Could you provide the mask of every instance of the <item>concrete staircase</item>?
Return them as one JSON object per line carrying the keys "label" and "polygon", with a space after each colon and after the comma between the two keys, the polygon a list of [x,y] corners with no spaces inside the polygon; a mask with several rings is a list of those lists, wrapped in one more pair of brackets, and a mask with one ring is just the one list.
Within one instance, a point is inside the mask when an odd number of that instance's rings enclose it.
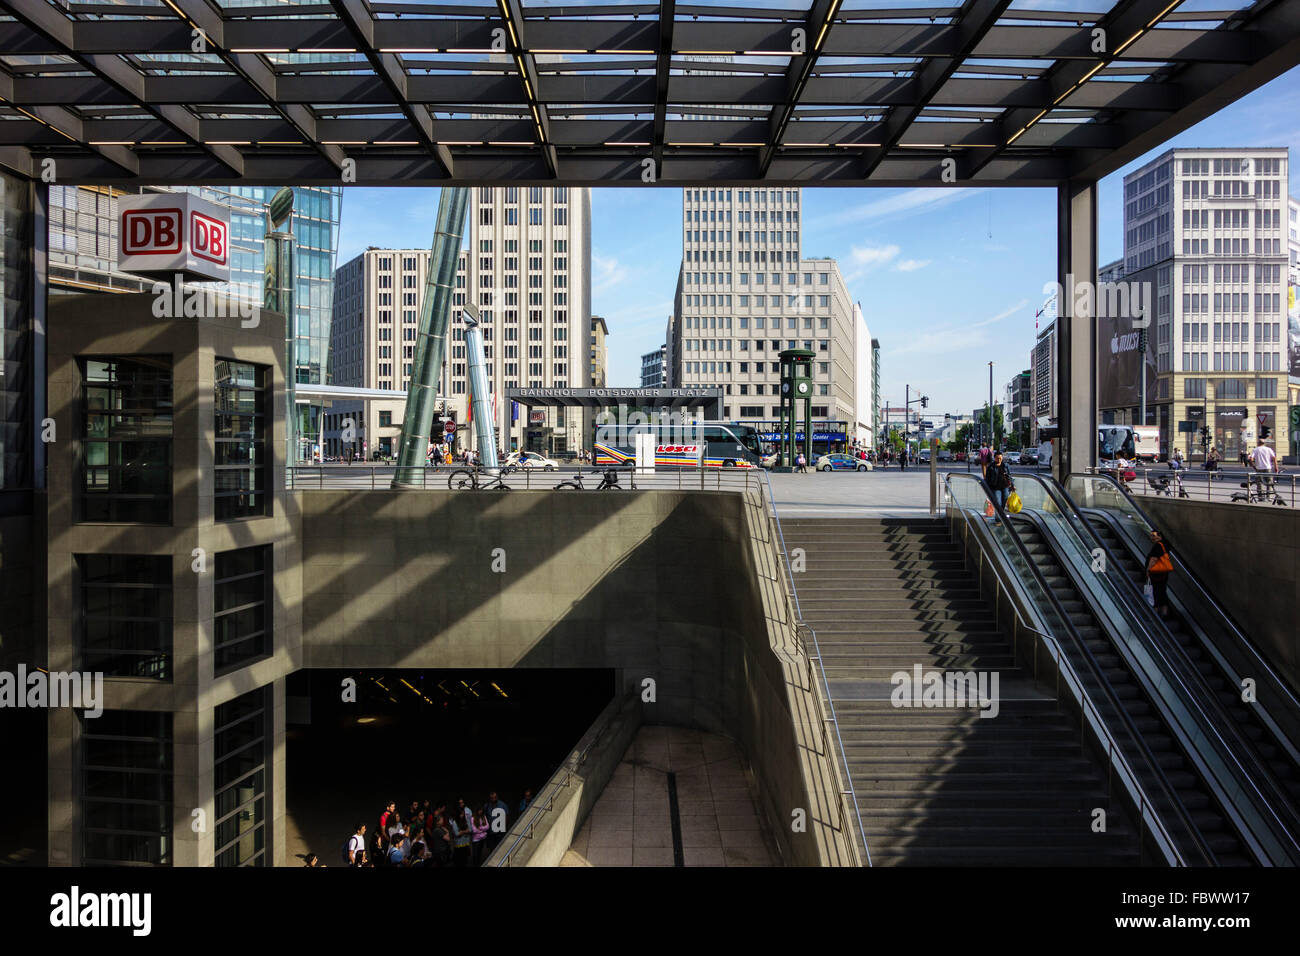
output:
{"label": "concrete staircase", "polygon": [[[1106,796],[1106,770],[1081,746],[1079,726],[1058,713],[1052,694],[1021,671],[964,561],[961,546],[952,540],[942,519],[792,519],[781,522],[788,550],[803,549],[804,572],[794,576],[802,616],[816,631],[873,865],[1121,865],[1139,862],[1138,836]],[[892,673],[922,669],[998,672],[1001,708],[995,718],[981,718],[976,708],[901,708],[890,703]],[[1107,833],[1091,831],[1092,809],[1108,808]]]}

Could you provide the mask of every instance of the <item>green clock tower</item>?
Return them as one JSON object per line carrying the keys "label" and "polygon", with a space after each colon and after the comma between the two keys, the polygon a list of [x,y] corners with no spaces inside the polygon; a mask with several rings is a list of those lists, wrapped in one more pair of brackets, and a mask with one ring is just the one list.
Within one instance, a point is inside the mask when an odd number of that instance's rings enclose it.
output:
{"label": "green clock tower", "polygon": [[785,467],[792,467],[799,452],[796,438],[797,432],[798,402],[802,402],[803,420],[803,452],[808,464],[812,466],[812,424],[811,405],[813,393],[812,370],[813,351],[805,349],[788,349],[779,353],[780,365],[780,399],[781,439],[780,464]]}

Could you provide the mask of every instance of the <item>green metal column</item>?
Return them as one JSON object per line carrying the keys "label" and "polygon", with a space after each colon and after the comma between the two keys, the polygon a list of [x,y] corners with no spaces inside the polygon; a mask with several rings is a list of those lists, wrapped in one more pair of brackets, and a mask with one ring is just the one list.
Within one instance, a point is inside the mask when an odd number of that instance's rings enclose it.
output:
{"label": "green metal column", "polygon": [[416,350],[398,449],[398,465],[391,487],[422,484],[439,381],[442,369],[458,260],[470,190],[466,187],[442,187],[430,262],[421,309]]}

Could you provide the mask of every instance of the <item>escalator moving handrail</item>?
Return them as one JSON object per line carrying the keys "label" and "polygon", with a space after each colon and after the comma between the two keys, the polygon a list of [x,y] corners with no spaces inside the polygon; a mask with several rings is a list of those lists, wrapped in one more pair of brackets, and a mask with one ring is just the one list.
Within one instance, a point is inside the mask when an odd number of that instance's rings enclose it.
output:
{"label": "escalator moving handrail", "polygon": [[[1171,676],[1177,680],[1183,691],[1183,699],[1197,710],[1205,726],[1220,742],[1223,751],[1261,801],[1297,854],[1300,850],[1295,834],[1296,826],[1285,822],[1276,805],[1289,806],[1274,776],[1256,756],[1254,751],[1201,673],[1190,661],[1160,618],[1149,610],[1144,598],[1128,575],[1120,574],[1123,584],[1115,585],[1113,576],[1107,575],[1107,579],[1128,610],[1131,624],[1139,630],[1147,645],[1159,654]],[[1102,550],[1109,567],[1123,567],[1114,554],[1096,532],[1065,489],[1054,478],[1049,481],[1038,475],[1027,475],[1030,479],[1041,486],[1052,503],[1067,521],[1072,514],[1086,530],[1093,544]],[[1242,751],[1250,755],[1251,770],[1246,769],[1238,755]],[[1261,778],[1272,792],[1272,799],[1260,789]],[[1188,677],[1198,690],[1196,695],[1188,685]],[[1089,551],[1093,550],[1081,536],[1080,543]],[[1231,745],[1224,737],[1225,730],[1232,741]]]}
{"label": "escalator moving handrail", "polygon": [[[1219,622],[1229,631],[1235,646],[1249,656],[1255,666],[1269,675],[1276,688],[1296,711],[1300,713],[1300,701],[1292,692],[1289,686],[1258,651],[1218,601],[1204,586],[1199,579],[1178,556],[1171,552],[1180,580],[1194,589],[1201,600],[1208,604],[1219,617]],[[1111,475],[1074,473],[1069,476],[1104,481],[1112,485],[1127,501],[1129,505],[1146,524],[1150,528],[1158,530],[1156,524],[1137,502],[1134,496]]]}
{"label": "escalator moving handrail", "polygon": [[[1025,546],[1017,530],[1000,508],[994,506],[994,519],[1006,529],[1017,551],[1060,620],[1072,642],[1081,654],[1112,707],[1119,717],[1151,774],[1186,828],[1203,860],[1210,865],[1217,865],[1217,859],[1210,845],[1142,735],[1091,651],[1076,628]],[[994,498],[985,480],[974,475],[950,472],[944,477],[951,496],[951,478],[957,478],[976,482],[991,505]]]}

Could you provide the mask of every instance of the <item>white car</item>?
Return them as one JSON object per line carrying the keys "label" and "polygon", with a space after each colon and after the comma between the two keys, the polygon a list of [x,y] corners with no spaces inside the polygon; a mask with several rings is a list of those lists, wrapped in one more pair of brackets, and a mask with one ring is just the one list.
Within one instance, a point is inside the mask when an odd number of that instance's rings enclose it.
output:
{"label": "white car", "polygon": [[779,452],[772,452],[762,456],[760,462],[762,467],[766,469],[774,468],[779,462]]}
{"label": "white car", "polygon": [[529,470],[543,470],[547,472],[556,471],[559,467],[559,463],[534,452],[515,452],[506,457],[505,466],[514,466]]}

